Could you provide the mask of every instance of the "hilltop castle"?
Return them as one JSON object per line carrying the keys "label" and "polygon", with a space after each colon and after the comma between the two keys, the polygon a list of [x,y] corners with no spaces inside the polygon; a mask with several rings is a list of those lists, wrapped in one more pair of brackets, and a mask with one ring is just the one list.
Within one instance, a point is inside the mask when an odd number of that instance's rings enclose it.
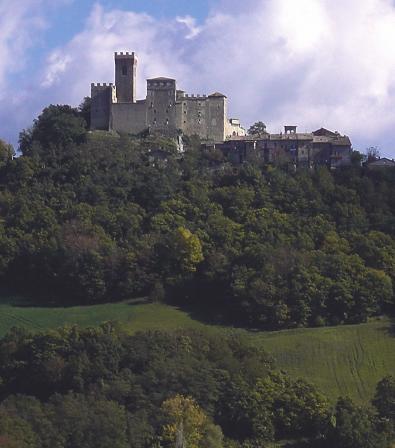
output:
{"label": "hilltop castle", "polygon": [[181,90],[177,90],[176,83],[174,79],[160,77],[147,80],[147,92],[146,99],[137,100],[136,87],[137,58],[134,53],[115,53],[115,84],[91,84],[91,130],[98,130],[115,131],[136,134],[146,131],[174,137],[181,133],[188,135],[197,135],[203,140],[215,142],[221,142],[230,137],[244,136],[245,132],[238,119],[227,119],[227,96],[217,92],[210,95],[189,95]]}

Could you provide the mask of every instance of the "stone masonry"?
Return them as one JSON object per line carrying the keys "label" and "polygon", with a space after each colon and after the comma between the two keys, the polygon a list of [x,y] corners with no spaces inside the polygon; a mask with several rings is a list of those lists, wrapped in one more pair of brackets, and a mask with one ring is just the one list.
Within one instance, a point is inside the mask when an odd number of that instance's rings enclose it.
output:
{"label": "stone masonry", "polygon": [[182,134],[187,135],[198,135],[202,140],[214,142],[224,142],[227,138],[245,136],[245,130],[241,127],[239,119],[227,119],[227,97],[219,92],[208,95],[189,95],[181,90],[177,90],[176,83],[174,79],[160,77],[147,80],[147,92],[146,99],[137,100],[136,93],[136,83],[137,59],[134,53],[124,53],[115,53],[115,84],[91,84],[91,129],[137,134],[146,131],[172,137]]}

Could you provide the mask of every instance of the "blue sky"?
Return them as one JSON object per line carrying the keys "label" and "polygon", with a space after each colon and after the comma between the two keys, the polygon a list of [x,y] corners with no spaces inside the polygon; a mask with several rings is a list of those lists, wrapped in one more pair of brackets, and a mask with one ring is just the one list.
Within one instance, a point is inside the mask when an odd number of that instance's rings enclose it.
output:
{"label": "blue sky", "polygon": [[19,131],[31,125],[32,121],[46,105],[64,103],[76,105],[89,93],[90,82],[113,82],[113,51],[136,51],[139,59],[138,78],[138,97],[145,96],[145,78],[159,75],[176,77],[179,87],[193,93],[209,93],[222,90],[229,98],[230,115],[239,117],[246,127],[258,120],[264,121],[271,132],[277,132],[286,124],[298,124],[300,131],[311,131],[322,126],[350,135],[356,149],[363,151],[370,145],[379,146],[383,155],[395,157],[395,144],[392,130],[395,125],[395,53],[391,49],[395,36],[395,9],[393,0],[243,0],[64,0],[0,0],[0,102],[0,137],[16,145]]}

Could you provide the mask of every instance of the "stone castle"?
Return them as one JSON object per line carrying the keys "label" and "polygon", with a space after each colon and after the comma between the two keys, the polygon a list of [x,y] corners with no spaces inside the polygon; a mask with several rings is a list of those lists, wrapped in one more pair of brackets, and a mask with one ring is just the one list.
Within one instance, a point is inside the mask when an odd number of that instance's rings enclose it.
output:
{"label": "stone castle", "polygon": [[136,91],[137,59],[134,53],[115,53],[115,84],[91,84],[91,129],[133,134],[148,133],[176,138],[182,146],[182,135],[198,135],[202,141],[205,148],[219,149],[232,163],[242,163],[251,159],[258,159],[265,163],[274,164],[287,162],[297,166],[310,166],[325,165],[333,169],[351,164],[352,144],[347,136],[322,128],[310,133],[299,133],[296,126],[285,126],[284,133],[272,134],[265,132],[260,135],[247,135],[237,119],[229,119],[227,115],[227,96],[217,92],[210,95],[189,95],[177,89],[175,80],[163,77],[148,79],[146,99],[137,100]]}
{"label": "stone castle", "polygon": [[245,136],[245,130],[241,127],[239,119],[228,119],[227,114],[227,96],[217,92],[210,95],[189,95],[176,87],[176,80],[162,77],[147,79],[147,93],[145,99],[137,100],[136,91],[137,59],[134,53],[115,53],[115,84],[91,84],[91,130],[97,130],[114,131],[133,134],[138,134],[146,131],[172,137],[182,134],[189,135],[198,135],[202,140],[214,142],[222,142],[231,137]]}

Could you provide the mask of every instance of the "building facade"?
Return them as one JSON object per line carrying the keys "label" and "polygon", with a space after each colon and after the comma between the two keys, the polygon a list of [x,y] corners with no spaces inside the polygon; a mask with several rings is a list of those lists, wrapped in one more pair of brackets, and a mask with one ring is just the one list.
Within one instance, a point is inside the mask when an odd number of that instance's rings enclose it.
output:
{"label": "building facade", "polygon": [[214,142],[222,142],[231,137],[245,136],[245,130],[241,127],[239,119],[228,119],[228,110],[227,97],[219,92],[208,95],[189,95],[181,90],[177,90],[176,80],[162,77],[147,80],[147,91],[146,98],[142,100],[137,100],[136,93],[137,59],[134,53],[115,53],[115,84],[91,84],[91,130],[97,130],[114,131],[133,134],[138,134],[145,131],[173,137],[180,134],[189,135],[197,135],[203,140]]}
{"label": "building facade", "polygon": [[289,164],[300,167],[306,167],[325,166],[334,169],[351,164],[352,145],[349,137],[323,128],[310,133],[297,133],[297,126],[285,126],[284,132],[276,134],[265,133],[258,136],[251,135],[242,137],[231,137],[225,142],[208,146],[212,148],[220,149],[229,161],[237,164],[253,160],[268,164]]}

